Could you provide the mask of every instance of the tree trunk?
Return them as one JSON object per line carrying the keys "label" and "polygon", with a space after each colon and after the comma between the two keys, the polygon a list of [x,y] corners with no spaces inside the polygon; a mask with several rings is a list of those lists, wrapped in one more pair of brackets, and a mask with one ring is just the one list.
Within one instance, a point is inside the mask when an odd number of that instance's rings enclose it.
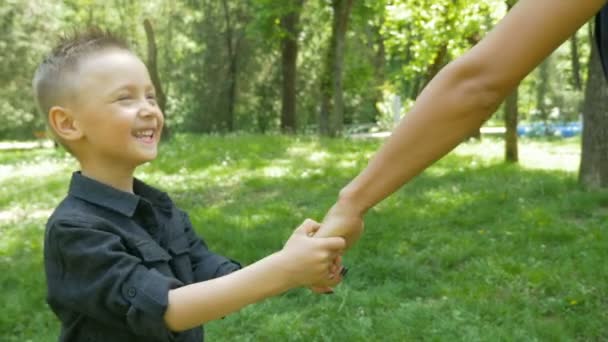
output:
{"label": "tree trunk", "polygon": [[[157,49],[154,30],[149,19],[144,19],[143,22],[146,34],[148,51],[148,55],[147,66],[150,73],[151,80],[155,88],[157,102],[166,119],[166,96],[164,92],[159,75],[157,63]],[[170,137],[167,120],[165,122],[163,137],[166,139]]]}
{"label": "tree trunk", "polygon": [[589,188],[604,188],[608,186],[608,85],[603,73],[598,50],[594,41],[592,39],[591,48],[591,57],[589,61],[588,76],[585,93],[585,98],[583,108],[583,123],[582,152],[579,176],[580,183]]}
{"label": "tree trunk", "polygon": [[[505,160],[508,162],[518,162],[519,158],[518,151],[518,139],[517,135],[518,115],[518,107],[519,89],[515,87],[515,90],[506,98],[504,110],[505,118]],[[517,0],[506,0],[507,9],[510,10],[516,4]]]}
{"label": "tree trunk", "polygon": [[518,162],[518,148],[517,135],[518,113],[518,87],[507,98],[505,102],[504,113],[505,111],[505,160],[508,162]]}
{"label": "tree trunk", "polygon": [[578,44],[577,34],[575,33],[570,39],[571,53],[572,75],[572,80],[574,88],[579,91],[583,89],[582,84],[580,73],[580,59]]}
{"label": "tree trunk", "polygon": [[304,0],[293,0],[289,12],[282,16],[281,21],[281,26],[284,31],[285,36],[281,39],[281,52],[282,78],[282,99],[281,120],[280,125],[282,133],[293,133],[297,130],[296,113],[296,101],[297,67],[299,23],[300,15]]}
{"label": "tree trunk", "polygon": [[364,29],[366,36],[365,42],[367,51],[372,51],[369,55],[369,62],[373,69],[373,76],[369,95],[365,97],[373,111],[373,116],[368,118],[375,123],[381,118],[382,114],[379,108],[378,104],[384,101],[384,93],[383,88],[385,80],[386,56],[386,50],[384,38],[382,34],[382,30],[385,14],[381,14],[376,14],[378,17],[370,19],[368,24]]}
{"label": "tree trunk", "polygon": [[320,124],[320,134],[333,137],[341,135],[343,127],[343,109],[342,73],[344,60],[345,40],[348,20],[353,4],[353,0],[332,0],[333,15],[331,39],[321,83],[321,93],[322,99],[321,103]]}
{"label": "tree trunk", "polygon": [[[543,61],[539,67],[539,80],[536,97],[537,101],[537,108],[540,114],[540,117],[545,124],[547,124],[549,115],[549,110],[546,105],[545,101],[547,96],[549,92],[550,76],[549,72],[551,60],[550,56]],[[548,125],[545,125],[546,129],[547,129]],[[545,134],[548,134],[547,130]]]}
{"label": "tree trunk", "polygon": [[447,62],[449,58],[448,43],[446,42],[439,47],[436,55],[433,61],[427,70],[425,77],[424,85],[419,89],[419,93],[423,91],[428,84],[439,72],[442,68]]}
{"label": "tree trunk", "polygon": [[227,97],[227,110],[224,122],[225,129],[230,132],[234,131],[235,115],[234,111],[236,100],[236,88],[238,73],[238,68],[237,63],[238,59],[237,48],[234,39],[234,29],[229,10],[227,0],[223,0],[222,3],[226,27],[225,40],[228,56],[228,60],[229,64],[228,69],[228,77],[226,89]]}
{"label": "tree trunk", "polygon": [[381,114],[378,108],[377,104],[383,101],[383,91],[382,87],[385,81],[386,50],[384,40],[384,38],[381,33],[381,25],[373,25],[372,30],[372,34],[375,39],[375,53],[373,59],[374,76],[375,86],[372,98],[375,115],[374,121],[376,121],[380,118]]}

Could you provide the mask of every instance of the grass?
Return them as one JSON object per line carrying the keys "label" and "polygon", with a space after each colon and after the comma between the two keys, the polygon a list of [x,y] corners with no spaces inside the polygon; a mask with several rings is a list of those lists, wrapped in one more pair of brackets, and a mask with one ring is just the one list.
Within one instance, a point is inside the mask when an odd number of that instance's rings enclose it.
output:
{"label": "grass", "polygon": [[[521,146],[522,165],[502,164],[502,142],[489,140],[463,145],[371,211],[366,218],[366,231],[362,240],[344,258],[352,270],[333,296],[317,296],[302,288],[262,302],[206,326],[208,341],[551,341],[599,341],[608,339],[608,240],[608,193],[581,190],[576,181],[579,141],[545,142],[522,141]],[[335,199],[338,190],[352,178],[379,146],[379,141],[249,136],[219,137],[178,136],[162,149],[160,158],[140,169],[137,176],[168,191],[179,205],[189,212],[194,224],[214,250],[248,264],[280,248],[292,229],[306,217],[320,219]],[[45,291],[42,258],[43,225],[48,214],[64,194],[74,162],[63,153],[52,150],[0,152],[0,290],[1,294],[0,341],[55,341],[59,325],[44,302]]]}

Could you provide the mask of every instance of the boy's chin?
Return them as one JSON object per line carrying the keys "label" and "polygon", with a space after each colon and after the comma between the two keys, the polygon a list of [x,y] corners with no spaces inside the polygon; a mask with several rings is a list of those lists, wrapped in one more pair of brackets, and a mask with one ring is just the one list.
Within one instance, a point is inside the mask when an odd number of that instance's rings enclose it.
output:
{"label": "boy's chin", "polygon": [[157,154],[153,154],[155,155],[144,158],[141,158],[143,159],[139,161],[138,166],[140,165],[144,165],[145,164],[153,161],[157,158]]}
{"label": "boy's chin", "polygon": [[138,159],[133,161],[136,167],[146,164],[155,160],[156,159],[158,154],[156,153],[148,153],[144,156],[140,156],[142,157]]}

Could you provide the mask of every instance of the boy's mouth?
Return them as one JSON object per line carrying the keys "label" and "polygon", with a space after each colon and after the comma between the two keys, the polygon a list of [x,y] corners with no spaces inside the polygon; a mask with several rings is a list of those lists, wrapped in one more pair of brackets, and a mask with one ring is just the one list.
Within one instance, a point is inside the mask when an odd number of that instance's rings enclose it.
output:
{"label": "boy's mouth", "polygon": [[147,129],[143,130],[133,131],[133,136],[138,140],[142,141],[143,142],[149,143],[154,141],[155,131],[152,129]]}

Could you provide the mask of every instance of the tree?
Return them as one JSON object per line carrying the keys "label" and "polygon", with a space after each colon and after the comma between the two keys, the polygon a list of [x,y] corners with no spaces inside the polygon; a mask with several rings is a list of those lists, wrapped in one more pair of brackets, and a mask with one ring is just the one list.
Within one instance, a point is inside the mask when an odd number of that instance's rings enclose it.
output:
{"label": "tree", "polygon": [[582,91],[583,87],[581,76],[581,72],[579,52],[579,46],[577,34],[576,33],[570,38],[571,56],[572,78],[572,83],[573,87],[577,90]]}
{"label": "tree", "polygon": [[[551,59],[551,55],[542,62],[538,69],[539,73],[538,83],[537,90],[537,106],[538,112],[542,121],[547,124],[549,116],[549,110],[548,106],[550,90],[550,77]],[[549,134],[548,130],[544,133]],[[544,127],[548,127],[547,125]]]}
{"label": "tree", "polygon": [[[381,31],[385,15],[384,10],[386,6],[382,6],[381,10],[375,12],[379,12],[375,20],[371,21],[371,25],[368,25],[370,38],[369,40],[371,49],[374,53],[372,58],[372,62],[374,73],[374,87],[371,98],[372,103],[372,107],[375,111],[375,120],[377,120],[380,115],[376,105],[383,100],[383,92],[382,88],[385,81],[386,55],[386,50],[383,36]],[[382,4],[380,1],[374,0],[373,2]]]}
{"label": "tree", "polygon": [[225,128],[230,132],[234,130],[235,120],[235,107],[237,94],[236,91],[237,87],[238,71],[239,45],[240,45],[243,34],[239,33],[234,22],[235,20],[229,8],[227,0],[222,0],[222,5],[225,22],[225,42],[228,55],[228,69],[226,95],[227,95],[227,112],[225,116]]}
{"label": "tree", "polygon": [[505,133],[505,160],[508,162],[518,162],[517,124],[518,120],[518,107],[519,91],[517,87],[507,98],[504,105],[505,123],[506,130]]}
{"label": "tree", "polygon": [[[146,34],[148,51],[147,62],[147,66],[150,74],[151,80],[155,88],[156,94],[157,102],[161,110],[165,115],[165,119],[167,117],[166,108],[166,96],[163,90],[157,66],[157,46],[153,27],[149,19],[144,19],[143,22]],[[163,137],[166,139],[170,137],[170,132],[168,128],[167,121],[166,119]]]}
{"label": "tree", "polygon": [[61,29],[62,24],[60,20],[63,7],[45,2],[38,3],[23,1],[0,2],[0,54],[0,122],[0,139],[11,139],[20,138],[33,139],[35,131],[43,131],[43,119],[36,111],[31,92],[31,82],[34,70],[42,60],[42,56],[50,49],[55,33]]}
{"label": "tree", "polygon": [[283,36],[281,40],[282,93],[281,120],[280,125],[282,133],[293,133],[297,130],[296,109],[296,84],[298,49],[299,20],[304,0],[293,0],[288,4],[292,5],[288,9],[282,16],[280,20]]}
{"label": "tree", "polygon": [[[519,157],[518,152],[517,129],[519,112],[518,108],[519,96],[519,86],[507,97],[504,107],[505,127],[505,160],[508,162],[518,162]],[[512,8],[516,2],[516,0],[507,0],[506,2],[508,10]]]}
{"label": "tree", "polygon": [[608,186],[608,85],[603,73],[598,50],[596,44],[592,43],[591,54],[589,61],[588,78],[586,83],[584,104],[583,105],[583,123],[582,150],[581,162],[579,172],[579,179],[580,183],[589,188],[604,188]]}
{"label": "tree", "polygon": [[332,23],[332,32],[326,58],[324,71],[322,76],[321,87],[321,108],[319,124],[320,134],[335,137],[342,133],[343,126],[344,106],[343,97],[342,76],[345,48],[345,39],[348,21],[354,0],[331,0],[333,14]]}

